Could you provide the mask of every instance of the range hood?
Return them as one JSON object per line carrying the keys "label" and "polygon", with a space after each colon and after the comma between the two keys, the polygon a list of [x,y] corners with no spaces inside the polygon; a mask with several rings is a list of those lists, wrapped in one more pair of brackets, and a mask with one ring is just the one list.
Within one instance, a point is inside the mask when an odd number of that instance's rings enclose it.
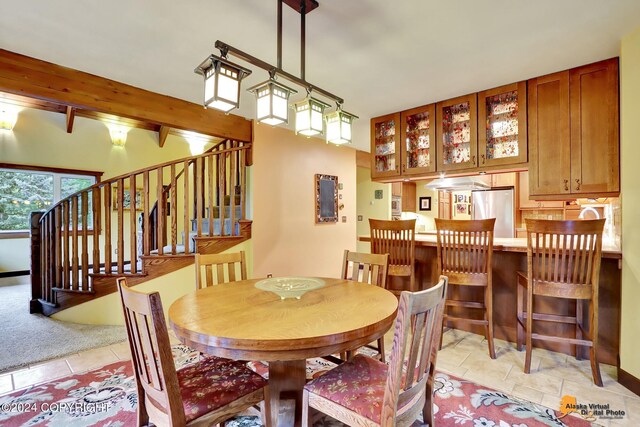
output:
{"label": "range hood", "polygon": [[437,190],[457,191],[472,190],[486,190],[492,187],[477,177],[469,176],[467,177],[443,178],[435,179],[426,185],[426,188]]}

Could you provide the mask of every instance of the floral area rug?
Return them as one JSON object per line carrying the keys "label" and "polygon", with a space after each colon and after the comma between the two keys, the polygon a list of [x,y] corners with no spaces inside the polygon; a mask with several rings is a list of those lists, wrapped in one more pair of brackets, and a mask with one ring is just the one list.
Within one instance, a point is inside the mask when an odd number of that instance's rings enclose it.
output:
{"label": "floral area rug", "polygon": [[[83,374],[70,376],[0,397],[0,426],[54,426],[85,427],[89,426],[116,427],[135,426],[138,397],[131,362],[120,361]],[[434,407],[436,426],[509,427],[548,426],[552,427],[573,426],[590,426],[589,422],[570,416],[562,418],[559,412],[443,373],[438,373],[436,377]],[[186,346],[177,345],[172,348],[177,369],[197,362],[201,356]],[[227,423],[227,427],[257,427],[261,425],[258,416],[239,416]],[[308,366],[308,376],[313,377],[332,366],[321,359],[315,359]],[[314,421],[314,426],[338,427],[342,424],[326,416]]]}

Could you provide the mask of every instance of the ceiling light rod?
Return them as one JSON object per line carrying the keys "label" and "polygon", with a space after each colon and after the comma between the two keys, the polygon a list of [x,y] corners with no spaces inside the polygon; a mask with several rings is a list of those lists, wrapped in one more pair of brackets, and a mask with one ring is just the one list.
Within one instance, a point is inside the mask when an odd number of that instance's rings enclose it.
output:
{"label": "ceiling light rod", "polygon": [[230,54],[239,58],[253,65],[269,72],[274,73],[290,81],[333,100],[339,104],[344,104],[343,99],[319,87],[313,85],[305,80],[305,35],[306,29],[305,16],[309,11],[306,9],[305,0],[302,0],[299,12],[301,13],[301,78],[287,72],[282,69],[282,4],[283,0],[278,0],[278,26],[277,49],[277,66],[272,65],[245,52],[219,40],[216,41],[215,48],[219,49],[223,58]]}

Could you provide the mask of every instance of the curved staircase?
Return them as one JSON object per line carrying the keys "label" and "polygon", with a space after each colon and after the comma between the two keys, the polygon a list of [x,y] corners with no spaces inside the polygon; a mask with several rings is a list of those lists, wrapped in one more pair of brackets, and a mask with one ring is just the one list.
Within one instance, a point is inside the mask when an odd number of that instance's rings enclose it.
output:
{"label": "curved staircase", "polygon": [[224,140],[203,154],[150,167],[103,181],[62,200],[45,212],[31,212],[31,270],[32,292],[30,311],[48,315],[116,291],[116,277],[126,277],[129,285],[136,285],[184,267],[194,262],[194,253],[219,253],[251,238],[251,221],[246,218],[247,190],[246,167],[252,164],[251,143]]}

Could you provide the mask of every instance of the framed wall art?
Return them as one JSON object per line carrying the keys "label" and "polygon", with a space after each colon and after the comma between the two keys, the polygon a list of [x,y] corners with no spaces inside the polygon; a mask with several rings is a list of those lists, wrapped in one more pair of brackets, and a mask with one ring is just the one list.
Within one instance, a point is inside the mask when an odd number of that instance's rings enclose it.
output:
{"label": "framed wall art", "polygon": [[431,209],[431,199],[430,195],[425,197],[420,197],[419,200],[419,210],[424,211],[430,211]]}
{"label": "framed wall art", "polygon": [[319,174],[315,174],[315,186],[316,208],[315,223],[338,223],[338,177],[329,175]]}

